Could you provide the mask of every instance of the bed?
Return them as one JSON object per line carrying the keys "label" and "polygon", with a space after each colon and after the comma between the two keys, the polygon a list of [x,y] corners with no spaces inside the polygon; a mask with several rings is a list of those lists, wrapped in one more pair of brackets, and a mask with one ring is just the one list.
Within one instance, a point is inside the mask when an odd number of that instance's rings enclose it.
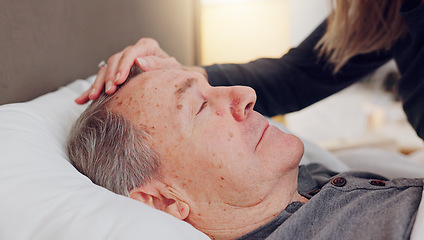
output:
{"label": "bed", "polygon": [[[133,200],[113,193],[92,183],[89,179],[78,172],[68,161],[65,151],[67,135],[73,123],[86,106],[78,106],[72,101],[94,81],[97,62],[138,39],[144,34],[133,31],[135,23],[130,30],[122,26],[140,18],[138,5],[147,6],[147,1],[89,1],[73,1],[72,4],[64,1],[40,1],[33,3],[29,1],[2,3],[0,10],[2,32],[8,32],[10,36],[0,36],[1,49],[7,49],[1,57],[2,69],[0,77],[1,100],[0,113],[0,239],[191,239],[210,239],[188,224]],[[424,177],[424,166],[404,159],[393,157],[391,163],[374,161],[366,167],[390,176],[396,175],[415,177]],[[304,139],[305,153],[301,163],[319,162],[336,171],[344,171],[349,169],[349,162],[344,162],[325,150]],[[108,31],[125,31],[117,37],[109,35],[101,36],[102,42],[90,33],[106,22],[109,26]],[[421,214],[424,210],[421,209],[415,227],[412,237],[418,239],[423,236],[424,220]],[[271,123],[286,131],[284,126],[270,119]],[[178,56],[188,63],[193,60],[188,56]],[[20,14],[30,14],[24,19],[19,18]],[[160,40],[163,36],[151,34]],[[59,58],[58,51],[63,55],[68,57]],[[108,14],[113,14],[113,20],[109,19]],[[173,41],[184,41],[181,37]],[[48,25],[38,27],[37,23]],[[18,16],[6,12],[15,12]],[[118,18],[122,23],[115,23]],[[85,31],[74,31],[81,28]],[[153,6],[148,6],[149,12]],[[18,21],[24,21],[24,26]],[[72,40],[66,39],[72,35]],[[71,31],[67,36],[66,31]]]}

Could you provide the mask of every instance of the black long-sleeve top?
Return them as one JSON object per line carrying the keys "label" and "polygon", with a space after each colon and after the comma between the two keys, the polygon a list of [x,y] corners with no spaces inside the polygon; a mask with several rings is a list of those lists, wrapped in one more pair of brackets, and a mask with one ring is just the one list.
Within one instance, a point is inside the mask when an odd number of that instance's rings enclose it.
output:
{"label": "black long-sleeve top", "polygon": [[292,49],[282,57],[277,59],[263,58],[244,64],[227,64],[213,65],[205,67],[211,85],[215,86],[244,85],[253,87],[257,94],[256,110],[267,116],[271,116],[288,113],[302,109],[347,87],[363,78],[390,60],[394,59],[402,76],[397,85],[397,91],[403,103],[403,107],[409,121],[420,137],[424,139],[424,4],[419,0],[405,0],[400,12],[408,28],[406,36],[400,38],[390,50],[381,50],[356,56],[351,59],[335,75],[326,61],[318,57],[314,47],[324,34],[326,27],[326,20],[319,27],[297,47]]}

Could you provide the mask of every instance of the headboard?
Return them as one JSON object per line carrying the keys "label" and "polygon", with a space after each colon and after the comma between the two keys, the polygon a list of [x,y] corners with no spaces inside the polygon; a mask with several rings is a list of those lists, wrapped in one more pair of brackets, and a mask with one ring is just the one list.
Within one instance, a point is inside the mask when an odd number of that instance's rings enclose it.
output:
{"label": "headboard", "polygon": [[30,0],[8,1],[2,0],[0,6],[0,104],[26,101],[48,92],[55,90],[60,86],[79,78],[85,78],[97,72],[97,64],[127,46],[134,43],[141,37],[152,37],[158,40],[164,50],[176,57],[182,64],[194,64],[196,60],[196,45],[195,32],[196,4],[198,0],[99,0],[75,0],[71,1],[63,0],[44,0],[34,1]]}

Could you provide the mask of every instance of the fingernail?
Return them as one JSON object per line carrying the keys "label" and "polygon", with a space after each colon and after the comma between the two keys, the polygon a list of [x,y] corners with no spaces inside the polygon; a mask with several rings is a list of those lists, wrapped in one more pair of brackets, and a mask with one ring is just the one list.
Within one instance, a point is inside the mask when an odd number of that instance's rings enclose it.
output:
{"label": "fingernail", "polygon": [[147,61],[140,57],[138,57],[137,60],[139,64],[142,68],[147,68],[148,64],[147,65]]}
{"label": "fingernail", "polygon": [[111,88],[112,86],[112,82],[108,81],[110,82],[107,82],[106,86],[106,90],[104,91],[108,92]]}
{"label": "fingernail", "polygon": [[95,92],[95,88],[93,88],[90,93],[89,95],[90,99],[94,94]]}
{"label": "fingernail", "polygon": [[116,75],[115,80],[115,82],[118,81],[121,75],[119,71]]}

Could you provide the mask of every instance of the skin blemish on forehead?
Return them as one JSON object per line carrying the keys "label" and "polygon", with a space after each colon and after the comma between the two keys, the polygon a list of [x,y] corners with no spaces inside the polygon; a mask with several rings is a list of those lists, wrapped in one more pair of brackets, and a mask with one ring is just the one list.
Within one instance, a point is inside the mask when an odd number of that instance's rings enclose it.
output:
{"label": "skin blemish on forehead", "polygon": [[180,104],[178,104],[177,107],[178,110],[180,110],[184,107]]}
{"label": "skin blemish on forehead", "polygon": [[139,124],[141,130],[142,130],[149,134],[149,130],[147,126],[142,123]]}
{"label": "skin blemish on forehead", "polygon": [[139,102],[137,98],[133,98],[133,96],[131,96],[126,100],[118,102],[118,107],[122,105],[125,105],[131,109],[134,113],[137,112],[138,108],[137,110],[137,105],[139,105]]}
{"label": "skin blemish on forehead", "polygon": [[152,135],[155,133],[155,127],[153,126],[149,127],[146,125],[142,123],[139,124],[141,130],[142,130],[147,133],[147,134],[151,136]]}

